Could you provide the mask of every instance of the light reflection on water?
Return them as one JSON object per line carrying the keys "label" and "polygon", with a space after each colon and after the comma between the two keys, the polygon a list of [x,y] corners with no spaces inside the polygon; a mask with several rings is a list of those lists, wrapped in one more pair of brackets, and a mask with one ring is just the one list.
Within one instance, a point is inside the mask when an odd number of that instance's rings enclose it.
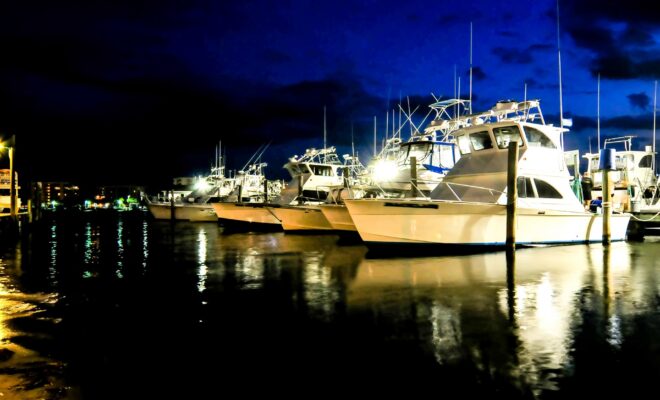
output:
{"label": "light reflection on water", "polygon": [[[382,379],[404,382],[414,378],[418,384],[431,384],[441,378],[445,392],[468,385],[470,394],[494,393],[503,398],[545,397],[552,393],[571,395],[592,387],[593,381],[614,376],[623,381],[639,380],[660,373],[660,364],[652,351],[660,342],[651,332],[660,327],[659,302],[660,242],[616,243],[607,248],[599,245],[523,249],[508,257],[502,252],[476,255],[381,259],[368,257],[365,246],[340,244],[334,235],[248,234],[224,234],[216,224],[166,223],[121,218],[104,221],[84,221],[78,226],[49,225],[43,244],[34,237],[31,257],[21,257],[20,251],[8,254],[14,265],[21,265],[26,274],[0,273],[18,287],[60,296],[72,330],[89,332],[88,350],[117,370],[128,368],[123,381],[130,382],[128,373],[147,368],[157,369],[169,365],[181,381],[215,371],[193,366],[213,360],[239,383],[242,376],[281,376],[278,360],[291,361],[289,372],[303,375],[330,371],[333,363],[341,363],[346,373],[378,375]],[[187,343],[200,351],[164,356],[160,347],[150,344],[152,336],[174,343]],[[106,379],[95,375],[89,383],[83,373],[82,385],[93,386]],[[129,338],[111,333],[115,331],[133,331]],[[84,365],[89,359],[78,359],[74,350],[73,360]],[[88,318],[101,320],[95,325],[88,325]],[[134,359],[135,367],[126,365],[125,359]],[[43,261],[46,271],[42,280],[40,266]],[[41,259],[40,246],[49,249]],[[74,304],[79,315],[68,310]],[[211,389],[197,383],[199,390]],[[0,301],[0,308],[11,307]]]}

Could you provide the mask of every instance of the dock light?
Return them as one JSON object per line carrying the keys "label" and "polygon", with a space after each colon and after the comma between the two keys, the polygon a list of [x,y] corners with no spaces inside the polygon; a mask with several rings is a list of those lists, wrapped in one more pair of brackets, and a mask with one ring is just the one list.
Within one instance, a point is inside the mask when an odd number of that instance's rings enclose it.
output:
{"label": "dock light", "polygon": [[376,181],[388,181],[394,178],[396,174],[397,170],[397,166],[393,161],[387,160],[379,160],[376,164],[374,168],[373,176]]}
{"label": "dock light", "polygon": [[208,190],[211,187],[205,179],[200,179],[195,183],[194,188],[195,190],[204,191]]}

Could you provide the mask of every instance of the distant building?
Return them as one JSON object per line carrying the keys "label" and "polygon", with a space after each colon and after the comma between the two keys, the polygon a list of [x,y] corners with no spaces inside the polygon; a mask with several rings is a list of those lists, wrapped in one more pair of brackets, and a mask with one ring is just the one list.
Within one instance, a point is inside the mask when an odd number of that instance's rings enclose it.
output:
{"label": "distant building", "polygon": [[[9,213],[10,211],[11,196],[10,195],[11,182],[10,177],[11,177],[9,169],[0,169],[0,213]],[[18,173],[14,170],[15,182],[15,190],[16,204],[17,210],[21,205],[20,197],[19,199],[18,195],[20,187],[18,185]]]}
{"label": "distant building", "polygon": [[36,193],[41,204],[49,205],[64,204],[74,204],[78,202],[80,198],[80,189],[78,185],[73,184],[66,182],[37,182],[35,186],[37,188]]}
{"label": "distant building", "polygon": [[94,206],[98,207],[101,206],[119,208],[127,207],[130,204],[138,204],[141,200],[145,189],[141,186],[133,185],[106,185],[106,186],[98,186],[92,199],[91,200],[91,204],[88,204],[89,200],[86,200],[85,207]]}

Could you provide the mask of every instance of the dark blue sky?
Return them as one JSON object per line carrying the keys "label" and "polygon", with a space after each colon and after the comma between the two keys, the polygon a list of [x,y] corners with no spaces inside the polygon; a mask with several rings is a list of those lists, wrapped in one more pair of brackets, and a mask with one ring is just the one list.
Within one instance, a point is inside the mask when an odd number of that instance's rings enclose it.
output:
{"label": "dark blue sky", "polygon": [[[386,113],[401,97],[422,106],[416,115],[424,116],[433,94],[446,98],[454,96],[454,69],[461,78],[461,95],[468,97],[469,29],[473,22],[474,111],[486,109],[499,99],[522,99],[526,81],[529,98],[539,98],[547,120],[557,123],[558,108],[556,2],[444,1],[433,2],[351,1],[312,2],[304,1],[89,1],[79,2],[22,1],[0,2],[0,135],[17,134],[17,163],[24,176],[34,179],[60,179],[93,182],[168,182],[172,176],[202,173],[213,161],[215,143],[221,139],[227,148],[230,167],[239,169],[254,150],[266,141],[274,142],[266,155],[272,174],[279,174],[286,157],[322,143],[324,105],[328,112],[328,141],[348,150],[352,122],[362,158],[372,152],[373,115],[377,115],[381,133]],[[660,74],[660,14],[654,11],[651,2],[636,0],[624,2],[589,0],[559,3],[565,116],[574,118],[574,129],[567,137],[567,147],[588,150],[590,136],[595,147],[596,75],[601,74],[601,135],[638,134],[637,146],[650,143],[652,124],[653,82]]]}

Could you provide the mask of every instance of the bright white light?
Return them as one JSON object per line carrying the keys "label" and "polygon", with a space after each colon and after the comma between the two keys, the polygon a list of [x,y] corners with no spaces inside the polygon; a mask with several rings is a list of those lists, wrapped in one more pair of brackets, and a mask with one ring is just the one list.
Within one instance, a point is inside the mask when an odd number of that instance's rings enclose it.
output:
{"label": "bright white light", "polygon": [[374,167],[373,178],[377,181],[388,181],[392,180],[395,176],[397,172],[397,168],[396,164],[392,161],[388,160],[379,160]]}
{"label": "bright white light", "polygon": [[200,191],[205,191],[209,189],[211,187],[205,179],[199,179],[195,184],[194,189]]}

